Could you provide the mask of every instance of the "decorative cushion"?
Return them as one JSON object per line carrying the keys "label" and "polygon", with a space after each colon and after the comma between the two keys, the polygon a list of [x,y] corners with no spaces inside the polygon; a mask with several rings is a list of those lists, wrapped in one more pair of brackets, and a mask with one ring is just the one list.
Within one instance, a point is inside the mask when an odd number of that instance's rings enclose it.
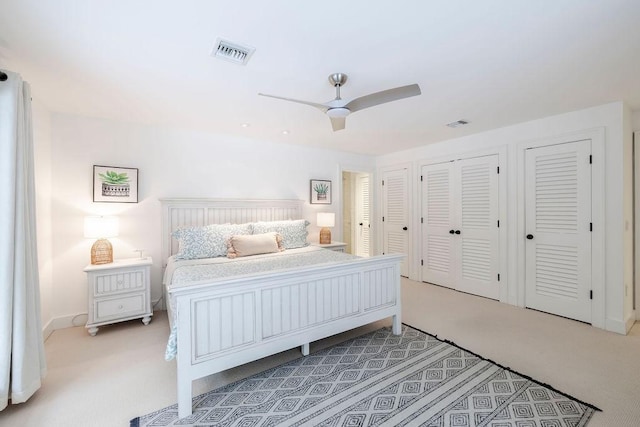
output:
{"label": "decorative cushion", "polygon": [[282,238],[277,232],[270,232],[269,233],[248,235],[235,235],[230,238],[228,242],[228,249],[227,258],[233,258],[261,254],[278,252],[284,250],[282,246]]}
{"label": "decorative cushion", "polygon": [[305,220],[289,220],[285,221],[256,222],[251,224],[252,228],[252,234],[261,234],[269,232],[278,232],[282,237],[282,242],[285,249],[291,249],[308,246],[307,239],[308,232],[306,228],[310,223]]}
{"label": "decorative cushion", "polygon": [[230,237],[234,235],[247,235],[251,234],[251,228],[249,224],[214,224],[201,227],[189,227],[181,228],[173,232],[172,236],[179,241],[179,250],[174,259],[188,259],[211,258],[227,255],[227,242]]}

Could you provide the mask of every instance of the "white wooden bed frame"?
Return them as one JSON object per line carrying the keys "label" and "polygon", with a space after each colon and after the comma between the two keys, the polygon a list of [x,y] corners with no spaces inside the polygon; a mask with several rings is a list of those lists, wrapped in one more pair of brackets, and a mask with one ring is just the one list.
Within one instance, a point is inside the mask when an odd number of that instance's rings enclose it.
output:
{"label": "white wooden bed frame", "polygon": [[[180,419],[192,414],[192,381],[252,361],[299,346],[304,356],[309,354],[309,343],[388,317],[393,317],[393,334],[401,334],[400,264],[403,255],[385,255],[357,259],[345,264],[309,266],[293,270],[283,270],[257,275],[243,276],[168,290],[167,298],[174,297],[177,332],[177,366],[178,410]],[[238,223],[302,218],[302,200],[169,199],[162,199],[162,253],[164,267],[168,257],[177,252],[177,243],[170,234],[179,227],[229,222]]]}

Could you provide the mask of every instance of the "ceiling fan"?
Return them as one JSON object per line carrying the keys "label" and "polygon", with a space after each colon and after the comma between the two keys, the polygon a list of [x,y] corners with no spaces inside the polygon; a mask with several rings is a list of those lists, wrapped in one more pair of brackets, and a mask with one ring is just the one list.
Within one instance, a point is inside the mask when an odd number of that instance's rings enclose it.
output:
{"label": "ceiling fan", "polygon": [[347,75],[343,73],[333,73],[328,78],[330,84],[336,88],[336,98],[323,104],[260,93],[258,95],[289,101],[308,105],[319,109],[329,116],[332,126],[334,132],[345,128],[345,120],[348,115],[367,108],[405,98],[420,95],[421,91],[418,84],[414,84],[381,91],[350,100],[343,100],[340,96],[340,88],[347,82]]}

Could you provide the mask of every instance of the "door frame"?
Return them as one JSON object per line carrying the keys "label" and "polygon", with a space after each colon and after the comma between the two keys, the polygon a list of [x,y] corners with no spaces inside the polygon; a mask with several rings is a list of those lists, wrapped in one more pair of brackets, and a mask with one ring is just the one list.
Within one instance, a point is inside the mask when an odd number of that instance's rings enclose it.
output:
{"label": "door frame", "polygon": [[368,218],[368,224],[366,224],[366,229],[368,234],[369,246],[366,256],[371,256],[371,221],[372,217],[371,194],[371,183],[372,177],[370,174],[358,173],[352,173],[352,186],[355,191],[354,197],[352,197],[352,217],[357,221],[352,221],[351,233],[352,253],[359,256],[363,246],[362,237],[365,228],[359,228],[358,219],[358,215],[366,211],[359,206],[362,192],[362,186],[360,182],[362,180],[366,177],[369,197],[368,204],[369,206],[367,214]]}
{"label": "door frame", "polygon": [[592,237],[591,270],[593,297],[591,304],[591,324],[597,328],[605,329],[605,242],[605,127],[601,127],[588,130],[535,140],[521,142],[516,145],[517,191],[517,208],[515,234],[513,238],[517,256],[517,305],[525,308],[526,253],[524,237],[526,233],[525,214],[525,153],[528,148],[535,148],[585,140],[591,140],[591,150],[593,158],[591,170],[591,213],[593,226]]}
{"label": "door frame", "polygon": [[633,204],[634,211],[633,215],[634,219],[633,223],[634,231],[634,285],[631,290],[634,294],[634,304],[633,308],[635,312],[635,319],[640,321],[640,198],[637,193],[640,191],[640,130],[633,132],[633,157],[634,161],[633,166]]}
{"label": "door frame", "polygon": [[[509,278],[512,277],[509,272],[508,255],[509,254],[508,241],[509,220],[507,208],[508,196],[507,190],[509,169],[507,167],[507,146],[499,146],[482,150],[466,151],[419,161],[417,167],[417,182],[421,186],[421,174],[423,166],[426,166],[460,160],[497,155],[500,172],[498,178],[498,208],[500,224],[499,233],[499,262],[500,278],[499,301],[504,303],[515,304],[515,300],[511,297],[512,293],[510,290],[513,286]],[[421,188],[417,195],[417,225],[420,226],[420,219],[422,215],[423,198]],[[424,259],[424,255],[422,252],[422,227],[420,227],[420,245],[417,249],[419,257],[416,264],[420,265],[420,259]],[[420,269],[417,277],[422,281],[422,270]]]}
{"label": "door frame", "polygon": [[[342,239],[343,221],[343,214],[344,210],[343,201],[343,172],[360,173],[369,175],[370,182],[369,195],[370,208],[369,209],[370,221],[372,216],[377,214],[377,198],[376,189],[372,187],[371,183],[377,179],[375,170],[360,166],[356,166],[345,164],[338,164],[338,175],[337,184],[338,193],[334,192],[334,200],[337,206],[336,225],[334,229],[340,230],[340,235]],[[371,220],[370,237],[370,256],[377,254],[377,235],[382,233],[376,233],[376,225]],[[353,226],[351,232],[353,235]]]}
{"label": "door frame", "polygon": [[[382,185],[381,186],[382,177],[387,172],[398,170],[406,169],[407,173],[407,197],[408,201],[407,212],[407,217],[408,227],[415,227],[414,214],[414,187],[413,180],[414,182],[413,162],[404,162],[388,166],[379,167],[374,181],[370,181],[370,192],[374,191],[375,193],[380,195],[375,206],[375,218],[370,218],[371,224],[376,224],[376,229],[381,231],[374,237],[370,234],[370,242],[376,242],[376,254],[381,254],[384,246],[382,229],[383,230],[382,218],[383,214]],[[406,260],[409,279],[416,280],[417,274],[417,267],[414,258],[414,243],[413,232],[408,232],[408,252]],[[371,254],[374,253],[372,249]]]}

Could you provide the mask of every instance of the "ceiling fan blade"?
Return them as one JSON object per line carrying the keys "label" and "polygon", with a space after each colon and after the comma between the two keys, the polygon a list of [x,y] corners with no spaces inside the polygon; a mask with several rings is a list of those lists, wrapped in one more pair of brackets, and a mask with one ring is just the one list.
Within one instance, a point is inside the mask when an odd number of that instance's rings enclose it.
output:
{"label": "ceiling fan blade", "polygon": [[284,97],[272,95],[260,93],[257,95],[278,99],[293,102],[308,105],[319,109],[324,112],[328,111],[328,107],[323,104],[311,102]]}
{"label": "ceiling fan blade", "polygon": [[363,109],[381,104],[390,102],[401,99],[419,95],[422,93],[418,84],[409,85],[381,91],[354,99],[347,103],[344,107],[350,110],[352,113]]}
{"label": "ceiling fan blade", "polygon": [[334,132],[337,131],[345,129],[346,122],[346,118],[344,117],[332,117],[330,119],[332,126]]}

